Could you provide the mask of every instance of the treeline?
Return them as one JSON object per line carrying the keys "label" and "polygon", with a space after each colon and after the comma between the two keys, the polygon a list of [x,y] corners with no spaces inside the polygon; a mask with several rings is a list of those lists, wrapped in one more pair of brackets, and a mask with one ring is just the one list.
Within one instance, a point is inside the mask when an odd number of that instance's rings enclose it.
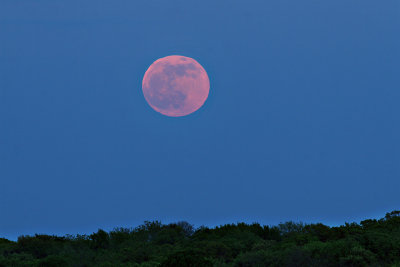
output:
{"label": "treeline", "polygon": [[61,267],[68,266],[108,266],[112,267],[125,266],[159,266],[163,267],[218,266],[351,266],[400,266],[400,211],[393,211],[380,220],[366,220],[359,223],[350,223],[337,227],[331,227],[321,224],[306,224],[289,222],[273,226],[262,226],[256,223],[252,224],[238,223],[213,228],[201,227],[197,229],[187,222],[181,222],[164,225],[157,221],[147,222],[133,229],[117,228],[109,232],[100,230],[90,235],[67,235],[62,237],[45,235],[22,236],[15,242],[0,238],[0,267],[25,266]]}

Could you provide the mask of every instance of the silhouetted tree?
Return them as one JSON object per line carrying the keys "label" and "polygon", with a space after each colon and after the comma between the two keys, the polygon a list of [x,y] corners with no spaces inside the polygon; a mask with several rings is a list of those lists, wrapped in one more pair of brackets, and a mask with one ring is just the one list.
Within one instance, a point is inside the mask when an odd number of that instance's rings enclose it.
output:
{"label": "silhouetted tree", "polygon": [[23,266],[92,267],[116,267],[189,266],[215,266],[219,267],[248,266],[270,266],[274,267],[289,266],[305,266],[310,267],[329,266],[400,266],[400,211],[392,211],[379,220],[373,219],[363,221],[359,223],[347,223],[338,227],[330,227],[319,223],[309,224],[290,222],[282,223],[277,226],[262,226],[256,223],[250,224],[242,223],[222,225],[214,228],[200,227],[196,229],[187,222],[179,222],[165,225],[158,221],[148,221],[135,228],[116,228],[108,233],[101,229],[90,235],[67,235],[63,237],[44,235],[20,236],[16,243],[0,237],[0,267]]}

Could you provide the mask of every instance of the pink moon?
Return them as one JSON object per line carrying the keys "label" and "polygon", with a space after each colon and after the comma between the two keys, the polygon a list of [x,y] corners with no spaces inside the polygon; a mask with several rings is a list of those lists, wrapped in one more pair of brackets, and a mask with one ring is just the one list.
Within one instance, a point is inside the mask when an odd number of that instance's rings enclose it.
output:
{"label": "pink moon", "polygon": [[142,86],[143,93],[146,100],[151,107],[158,112],[164,115],[174,117],[186,116],[196,111],[203,105],[207,98],[209,93],[210,85],[209,79],[207,74],[203,67],[195,60],[191,58],[177,55],[173,55],[161,58],[152,63],[146,72],[143,79]]}

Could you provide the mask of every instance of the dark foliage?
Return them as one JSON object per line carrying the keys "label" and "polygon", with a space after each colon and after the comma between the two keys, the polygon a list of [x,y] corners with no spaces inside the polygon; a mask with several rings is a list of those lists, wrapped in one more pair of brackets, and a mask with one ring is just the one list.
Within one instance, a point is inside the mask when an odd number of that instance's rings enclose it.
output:
{"label": "dark foliage", "polygon": [[145,223],[133,229],[117,228],[109,232],[100,229],[91,235],[82,235],[58,237],[46,235],[22,236],[15,242],[0,238],[0,267],[21,266],[56,267],[125,266],[135,267],[144,266],[176,267],[217,266],[221,267],[236,266],[240,267],[275,266],[381,266],[400,267],[400,211],[393,211],[380,220],[365,220],[360,223],[348,223],[339,227],[331,227],[321,224],[283,223],[273,227],[256,224],[229,224],[213,228],[202,227],[195,229],[188,222],[181,222],[165,225],[157,221]]}

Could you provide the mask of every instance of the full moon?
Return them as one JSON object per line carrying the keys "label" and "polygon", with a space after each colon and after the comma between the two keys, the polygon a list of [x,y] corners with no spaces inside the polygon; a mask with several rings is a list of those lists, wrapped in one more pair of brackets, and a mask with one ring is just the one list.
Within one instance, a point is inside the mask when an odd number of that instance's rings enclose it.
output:
{"label": "full moon", "polygon": [[152,63],[146,72],[143,79],[142,86],[143,93],[146,100],[153,109],[162,114],[167,116],[176,117],[184,116],[192,113],[199,109],[204,103],[208,97],[210,86],[208,75],[202,66],[195,60],[191,58],[177,55],[174,55],[161,58]]}

